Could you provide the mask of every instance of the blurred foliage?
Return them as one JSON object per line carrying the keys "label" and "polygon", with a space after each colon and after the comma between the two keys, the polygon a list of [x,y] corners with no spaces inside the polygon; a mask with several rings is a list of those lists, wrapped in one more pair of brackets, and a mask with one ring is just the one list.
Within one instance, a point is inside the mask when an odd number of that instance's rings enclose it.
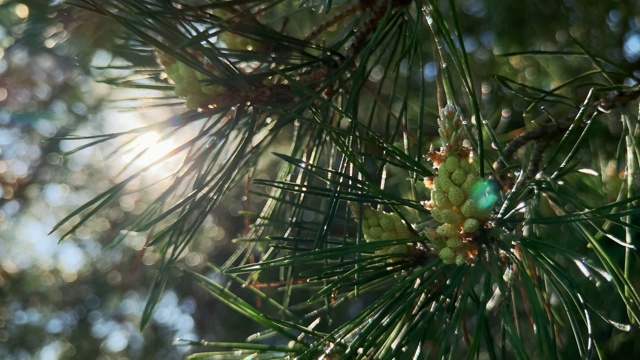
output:
{"label": "blurred foliage", "polygon": [[[73,239],[57,246],[59,234],[46,235],[60,218],[107,186],[117,170],[108,165],[108,152],[90,151],[74,158],[64,158],[64,152],[71,146],[61,139],[75,132],[103,132],[105,119],[102,110],[110,95],[110,88],[92,81],[102,60],[116,57],[143,65],[155,64],[155,60],[118,47],[119,26],[83,10],[47,1],[2,1],[0,7],[0,245],[0,357],[4,359],[53,358],[113,358],[130,359],[181,358],[186,349],[173,346],[175,335],[188,336],[204,325],[192,317],[196,310],[214,312],[215,307],[189,286],[177,284],[163,299],[164,314],[155,318],[149,330],[142,334],[138,332],[140,317],[153,271],[145,267],[158,261],[154,252],[139,253],[145,240],[143,235],[131,236],[124,248],[105,248],[103,244],[118,234],[118,228],[134,209],[130,205],[135,200],[142,207],[150,195],[130,197],[112,207],[111,211],[77,232]],[[197,267],[214,245],[201,243],[202,255],[192,255],[192,264]],[[220,228],[218,240],[228,236]],[[212,223],[209,230],[218,228]]]}
{"label": "blurred foliage", "polygon": [[[406,358],[410,357],[567,358],[638,356],[637,250],[638,155],[637,83],[640,47],[640,5],[622,1],[364,1],[99,1],[85,0],[62,2],[0,0],[0,305],[0,357],[9,359],[44,358],[178,358],[191,351],[191,358],[285,358]],[[439,224],[424,206],[430,195],[422,180],[439,172],[426,158],[431,149],[451,145],[438,137],[438,118],[446,102],[457,105],[481,175],[503,187],[491,224],[472,238],[479,243],[475,264],[444,266],[424,231]],[[409,238],[366,239],[358,208],[367,204],[395,213],[408,227]],[[206,101],[213,88],[216,100]]]}

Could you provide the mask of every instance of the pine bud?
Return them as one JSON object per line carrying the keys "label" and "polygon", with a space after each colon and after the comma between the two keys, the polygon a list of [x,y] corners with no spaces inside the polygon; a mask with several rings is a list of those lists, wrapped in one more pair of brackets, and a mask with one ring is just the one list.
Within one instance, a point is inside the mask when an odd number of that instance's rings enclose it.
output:
{"label": "pine bud", "polygon": [[470,174],[475,172],[476,170],[473,164],[467,160],[461,160],[460,163],[460,169],[464,171],[465,173]]}
{"label": "pine bud", "polygon": [[443,190],[434,190],[432,193],[432,198],[437,207],[442,208],[449,208],[453,205],[452,204],[449,200],[449,199]]}
{"label": "pine bud", "polygon": [[479,176],[473,173],[469,173],[466,178],[465,181],[461,187],[465,193],[469,194],[471,191],[476,182],[479,180]]}
{"label": "pine bud", "polygon": [[[398,214],[394,213],[386,213],[373,209],[370,205],[362,206],[361,214],[358,213],[359,209],[352,204],[351,208],[356,218],[361,217],[361,226],[366,242],[404,239],[413,237],[414,236]],[[392,253],[408,253],[410,248],[408,245],[401,244],[397,245],[387,246],[380,249],[376,250],[376,254],[380,254],[384,255]]]}
{"label": "pine bud", "polygon": [[446,160],[444,165],[447,171],[451,173],[455,172],[459,167],[459,159],[455,156],[448,156]]}
{"label": "pine bud", "polygon": [[477,207],[475,201],[471,199],[468,199],[462,206],[460,209],[462,214],[467,218],[475,217],[477,213]]}
{"label": "pine bud", "polygon": [[456,254],[449,248],[446,247],[441,249],[439,253],[439,257],[442,259],[445,264],[452,264],[455,260]]}
{"label": "pine bud", "polygon": [[472,233],[476,232],[479,228],[480,224],[478,220],[473,218],[469,218],[467,219],[466,219],[463,225],[463,229],[465,233]]}
{"label": "pine bud", "polygon": [[448,198],[451,203],[456,206],[460,205],[464,202],[465,198],[465,193],[458,187],[454,185],[452,185],[449,189],[448,194]]}
{"label": "pine bud", "polygon": [[442,210],[438,208],[435,208],[431,210],[431,214],[434,219],[440,223],[444,223],[445,222],[444,211],[446,211],[447,210]]}
{"label": "pine bud", "polygon": [[451,174],[451,179],[454,184],[459,186],[463,185],[467,178],[467,173],[460,168],[459,167],[456,171]]}
{"label": "pine bud", "polygon": [[445,165],[443,163],[438,169],[438,177],[449,178],[451,174],[447,169]]}
{"label": "pine bud", "polygon": [[450,237],[454,237],[458,236],[458,231],[454,225],[450,224],[444,224],[439,226],[436,230],[437,233],[442,236],[445,237],[449,238]]}
{"label": "pine bud", "polygon": [[447,247],[452,248],[456,248],[461,247],[464,243],[462,239],[456,234],[456,236],[448,238],[447,239],[445,243]]}
{"label": "pine bud", "polygon": [[457,224],[462,221],[462,217],[460,213],[449,209],[446,209],[441,211],[441,215],[442,221],[440,221],[441,223],[456,224]]}

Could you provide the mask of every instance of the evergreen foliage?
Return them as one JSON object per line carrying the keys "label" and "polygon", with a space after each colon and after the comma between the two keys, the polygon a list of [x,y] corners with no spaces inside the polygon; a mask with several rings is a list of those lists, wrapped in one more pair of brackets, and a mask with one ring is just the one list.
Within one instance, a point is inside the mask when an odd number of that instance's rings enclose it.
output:
{"label": "evergreen foliage", "polygon": [[[183,344],[198,346],[189,359],[293,358],[310,359],[476,358],[507,359],[603,358],[610,332],[635,332],[640,318],[637,251],[638,211],[638,79],[633,72],[611,61],[579,38],[562,49],[539,45],[547,39],[509,39],[509,33],[480,45],[465,26],[475,14],[470,2],[423,0],[298,1],[290,0],[164,1],[110,0],[75,0],[71,4],[109,18],[124,28],[123,43],[135,52],[159,59],[156,65],[132,69],[125,77],[102,79],[114,85],[164,90],[166,97],[154,99],[160,106],[186,106],[182,115],[152,125],[168,137],[183,127],[197,125],[200,131],[150,167],[174,156],[185,156],[179,168],[166,176],[173,183],[125,228],[137,232],[154,231],[148,245],[160,251],[162,261],[143,315],[142,328],[147,324],[169,278],[211,212],[235,186],[247,186],[249,201],[260,196],[267,200],[259,213],[246,212],[248,234],[236,239],[237,249],[224,263],[208,266],[217,276],[184,271],[214,297],[265,329],[233,343],[181,340]],[[122,195],[126,186],[146,171],[141,169],[68,215],[54,230],[65,227],[67,236]],[[272,179],[252,179],[254,169],[267,169],[275,158],[279,166]],[[84,148],[132,132],[94,137]],[[504,64],[506,70],[487,75],[490,61]],[[486,1],[486,9],[506,11],[503,2]],[[514,52],[495,55],[489,50],[508,48]]]}

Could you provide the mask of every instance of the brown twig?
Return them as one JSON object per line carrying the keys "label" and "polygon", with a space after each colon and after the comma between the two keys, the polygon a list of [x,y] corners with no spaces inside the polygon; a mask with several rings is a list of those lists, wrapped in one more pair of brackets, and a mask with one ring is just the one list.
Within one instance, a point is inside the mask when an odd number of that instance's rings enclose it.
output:
{"label": "brown twig", "polygon": [[[540,127],[527,131],[509,142],[503,151],[504,157],[497,160],[494,164],[494,169],[499,173],[503,171],[507,165],[503,160],[513,157],[518,149],[531,142],[535,142],[535,146],[525,176],[532,179],[538,173],[540,164],[543,158],[543,153],[547,150],[554,140],[563,135],[570,127],[574,122],[579,113],[578,111],[573,111],[556,123],[544,125]],[[624,105],[640,97],[640,86],[632,89],[623,91],[615,91],[600,99],[592,101],[587,107],[587,114],[602,113],[607,113],[615,107]]]}
{"label": "brown twig", "polygon": [[308,34],[304,38],[305,41],[310,41],[314,39],[323,32],[332,26],[343,20],[348,17],[354,14],[361,9],[361,5],[359,3],[355,3],[334,15],[318,26]]}

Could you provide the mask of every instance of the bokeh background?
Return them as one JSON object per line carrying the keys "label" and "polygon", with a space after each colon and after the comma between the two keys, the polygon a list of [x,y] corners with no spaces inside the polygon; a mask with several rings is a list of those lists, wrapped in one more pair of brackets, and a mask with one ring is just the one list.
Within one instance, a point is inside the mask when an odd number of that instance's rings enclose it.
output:
{"label": "bokeh background", "polygon": [[[178,359],[190,350],[175,339],[226,341],[234,338],[235,331],[248,332],[252,326],[176,273],[157,308],[151,324],[143,333],[138,328],[149,285],[155,274],[158,257],[152,250],[142,251],[148,233],[128,233],[121,244],[112,243],[127,218],[141,212],[156,193],[168,184],[162,180],[180,158],[152,167],[110,208],[76,231],[71,238],[58,242],[67,228],[48,233],[65,216],[130,173],[159,159],[172,144],[152,129],[129,141],[118,139],[70,153],[90,140],[68,140],[68,136],[122,132],[176,116],[183,110],[179,102],[174,106],[157,107],[143,99],[159,99],[169,94],[132,89],[122,89],[96,80],[127,74],[128,68],[151,66],[156,61],[153,55],[131,51],[121,42],[121,29],[108,19],[80,10],[60,1],[30,0],[20,1],[0,0],[0,359]],[[583,65],[573,58],[496,57],[503,52],[530,50],[561,50],[574,47],[576,41],[638,76],[640,65],[640,6],[631,1],[517,1],[460,0],[465,43],[482,87],[484,105],[501,109],[500,117],[513,128],[524,122],[521,114],[528,102],[502,90],[490,74],[497,74],[548,89],[580,72]],[[232,250],[231,240],[246,231],[241,213],[244,190],[239,186],[209,218],[200,238],[184,254],[180,266],[207,273],[206,262],[223,262]],[[428,80],[435,81],[436,62],[431,62],[422,70]],[[266,167],[253,176],[266,179],[273,176]],[[613,340],[610,347],[626,343]],[[260,199],[251,203],[259,210]],[[120,63],[122,70],[112,69]]]}

